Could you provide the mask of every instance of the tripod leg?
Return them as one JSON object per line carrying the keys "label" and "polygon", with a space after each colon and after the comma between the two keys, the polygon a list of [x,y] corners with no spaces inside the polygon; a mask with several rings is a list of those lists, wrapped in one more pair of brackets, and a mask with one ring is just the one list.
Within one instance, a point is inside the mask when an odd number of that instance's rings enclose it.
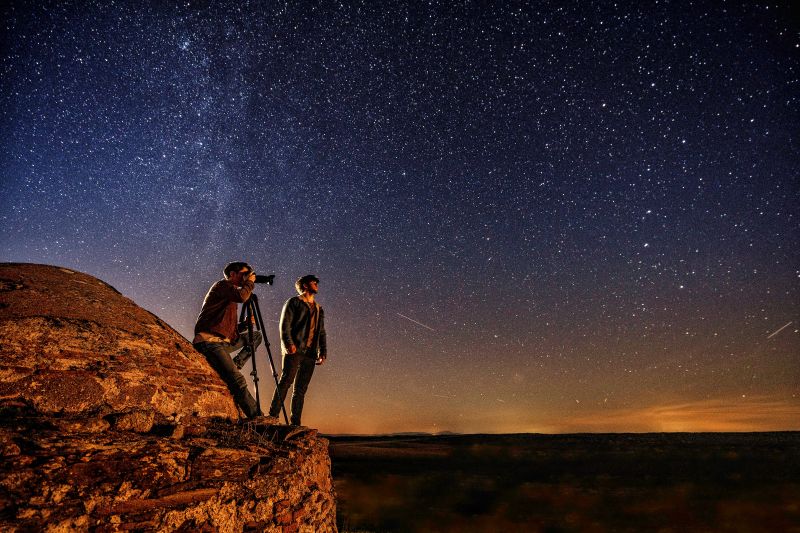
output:
{"label": "tripod leg", "polygon": [[[255,339],[255,334],[253,325],[254,309],[257,304],[257,300],[255,299],[255,295],[251,295],[250,300],[244,304],[243,312],[247,324],[248,346],[244,348],[252,351],[250,356],[252,367],[251,375],[254,383],[256,403],[259,415],[263,413],[261,408],[259,380],[256,363],[255,350],[256,346]],[[245,309],[247,310],[245,314]]]}
{"label": "tripod leg", "polygon": [[[262,337],[263,343],[266,349],[277,392],[279,384],[278,374],[276,370],[270,347],[270,342],[269,342],[258,302],[255,294],[251,294],[251,300],[255,314],[257,325],[262,333]],[[281,408],[286,425],[289,421],[284,402],[282,402]]]}

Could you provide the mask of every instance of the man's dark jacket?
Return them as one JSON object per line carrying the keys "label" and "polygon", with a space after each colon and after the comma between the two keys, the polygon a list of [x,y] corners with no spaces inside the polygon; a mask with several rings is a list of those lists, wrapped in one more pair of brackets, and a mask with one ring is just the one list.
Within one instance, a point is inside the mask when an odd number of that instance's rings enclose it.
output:
{"label": "man's dark jacket", "polygon": [[201,332],[212,333],[228,339],[232,343],[236,343],[239,336],[237,329],[238,318],[237,313],[237,303],[242,303],[248,300],[254,289],[254,282],[247,280],[243,281],[242,288],[237,288],[230,280],[224,279],[217,282],[211,287],[206,296],[195,326],[195,335]]}
{"label": "man's dark jacket", "polygon": [[288,346],[295,345],[299,351],[305,351],[315,355],[327,357],[326,334],[324,324],[324,312],[321,306],[315,302],[318,314],[316,329],[310,346],[305,346],[311,321],[311,313],[308,304],[299,297],[295,296],[287,300],[283,308],[280,321],[281,339],[281,346],[283,355],[288,354]]}

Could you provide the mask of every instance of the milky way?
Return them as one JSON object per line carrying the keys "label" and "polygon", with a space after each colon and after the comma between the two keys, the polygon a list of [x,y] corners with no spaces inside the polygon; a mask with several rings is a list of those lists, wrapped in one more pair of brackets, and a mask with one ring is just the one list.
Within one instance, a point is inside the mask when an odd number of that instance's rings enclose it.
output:
{"label": "milky way", "polygon": [[[326,311],[331,357],[312,380],[304,421],[328,432],[450,431],[631,431],[799,429],[800,411],[800,189],[797,136],[800,35],[786,5],[658,2],[648,6],[554,2],[486,4],[466,2],[285,3],[281,2],[12,2],[3,8],[0,260],[61,265],[98,276],[190,337],[203,296],[228,261],[246,259],[261,273],[276,273],[275,287],[257,287],[270,338],[277,342],[277,316],[297,277],[312,272],[321,278],[319,299]],[[270,379],[264,379],[261,396],[272,394]]]}

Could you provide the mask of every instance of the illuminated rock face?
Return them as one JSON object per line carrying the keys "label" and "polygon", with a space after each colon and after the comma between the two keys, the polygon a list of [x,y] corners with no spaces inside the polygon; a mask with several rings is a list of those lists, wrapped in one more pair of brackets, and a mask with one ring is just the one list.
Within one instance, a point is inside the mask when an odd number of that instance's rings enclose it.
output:
{"label": "illuminated rock face", "polygon": [[160,418],[194,416],[236,419],[238,415],[235,405],[223,382],[188,341],[157,317],[141,308],[102,281],[87,275],[56,267],[35,265],[1,264],[0,273],[0,396],[26,401],[40,414],[72,416],[105,415],[143,410]]}
{"label": "illuminated rock face", "polygon": [[166,324],[96,278],[55,266],[0,263],[0,530],[82,530],[335,531],[335,506],[327,442],[311,430],[299,432],[283,426],[242,426],[234,403],[223,382],[190,343]]}

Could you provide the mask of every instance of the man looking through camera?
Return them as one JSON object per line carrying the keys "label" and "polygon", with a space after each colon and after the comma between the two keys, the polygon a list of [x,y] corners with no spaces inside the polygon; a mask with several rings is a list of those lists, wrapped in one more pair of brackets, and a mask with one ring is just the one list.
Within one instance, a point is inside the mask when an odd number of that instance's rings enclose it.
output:
{"label": "man looking through camera", "polygon": [[[214,369],[226,383],[237,404],[249,419],[261,415],[255,400],[249,391],[245,379],[239,370],[262,342],[262,335],[258,330],[253,331],[253,346],[248,345],[249,339],[247,335],[240,335],[238,325],[237,304],[246,302],[253,292],[256,276],[249,264],[242,262],[232,262],[225,266],[223,273],[225,279],[218,281],[211,287],[206,295],[195,326],[195,335],[193,342],[195,349],[204,355]],[[231,354],[241,350],[232,361]]]}
{"label": "man looking through camera", "polygon": [[283,355],[282,373],[271,403],[270,416],[278,416],[282,407],[289,388],[294,384],[291,403],[291,413],[290,420],[292,425],[301,425],[301,416],[306,392],[316,365],[322,365],[327,360],[327,348],[323,308],[314,300],[318,290],[319,279],[312,275],[307,275],[298,279],[295,284],[298,295],[287,300],[283,308],[280,321],[281,346]]}

